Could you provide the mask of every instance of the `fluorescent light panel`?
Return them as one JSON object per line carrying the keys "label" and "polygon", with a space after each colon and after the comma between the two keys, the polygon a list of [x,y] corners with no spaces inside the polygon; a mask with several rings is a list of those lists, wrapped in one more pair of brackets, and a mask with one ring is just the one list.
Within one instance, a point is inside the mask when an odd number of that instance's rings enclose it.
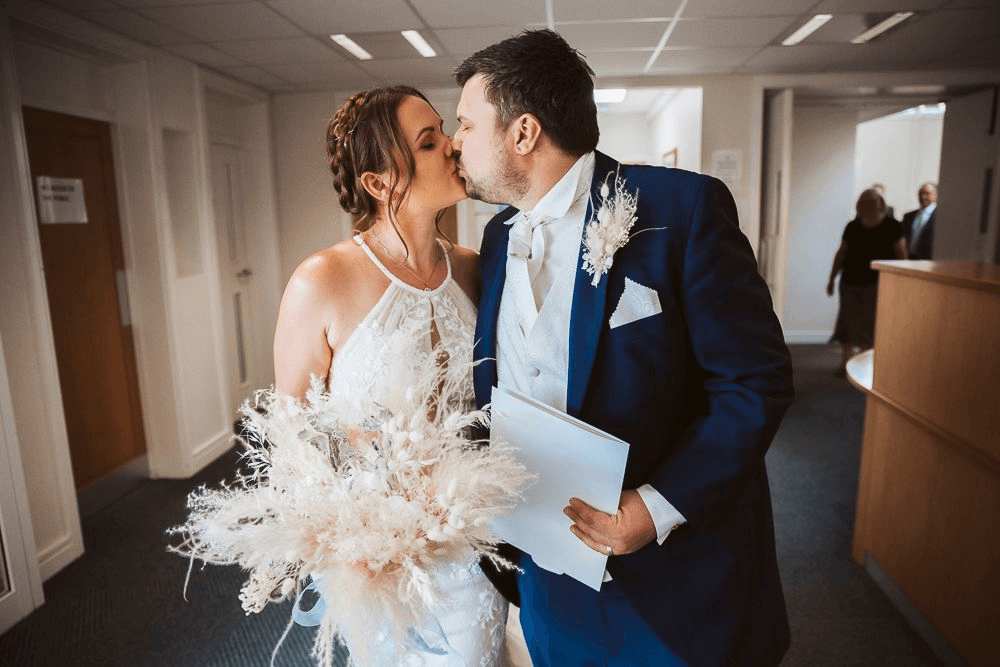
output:
{"label": "fluorescent light panel", "polygon": [[372,55],[354,41],[344,34],[334,34],[329,37],[335,42],[360,60],[372,60]]}
{"label": "fluorescent light panel", "polygon": [[852,44],[862,44],[885,32],[914,15],[914,12],[898,12],[870,28],[851,40]]}
{"label": "fluorescent light panel", "polygon": [[594,92],[595,103],[619,103],[623,101],[626,95],[627,91],[626,89],[595,89]]}
{"label": "fluorescent light panel", "polygon": [[817,14],[781,42],[783,46],[789,46],[798,44],[832,18],[832,14]]}
{"label": "fluorescent light panel", "polygon": [[431,47],[418,31],[414,30],[405,30],[400,33],[423,57],[434,57],[437,55],[435,50]]}

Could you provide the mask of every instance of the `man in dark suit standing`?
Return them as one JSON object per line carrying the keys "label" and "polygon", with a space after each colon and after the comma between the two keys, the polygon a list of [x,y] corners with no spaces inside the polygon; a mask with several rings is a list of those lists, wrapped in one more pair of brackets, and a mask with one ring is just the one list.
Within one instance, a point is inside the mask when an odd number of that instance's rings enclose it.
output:
{"label": "man in dark suit standing", "polygon": [[[536,29],[478,51],[459,66],[455,76],[463,88],[453,142],[467,191],[474,198],[511,205],[487,224],[481,249],[482,287],[476,335],[475,387],[478,404],[488,403],[497,382],[626,440],[630,445],[618,512],[608,515],[574,498],[552,523],[608,558],[604,582],[599,591],[538,566],[528,554],[513,554],[522,569],[514,582],[493,578],[501,590],[520,603],[520,621],[535,667],[657,665],[663,667],[775,667],[789,647],[789,628],[776,559],[771,500],[763,457],[793,396],[789,353],[747,238],[740,232],[734,200],[721,180],[677,169],[622,164],[596,150],[599,135],[591,68],[555,31]],[[573,443],[565,443],[567,463],[573,460]]]}
{"label": "man in dark suit standing", "polygon": [[931,259],[933,245],[934,225],[937,197],[937,185],[932,182],[923,183],[918,192],[920,208],[906,213],[901,223],[906,240],[910,259]]}

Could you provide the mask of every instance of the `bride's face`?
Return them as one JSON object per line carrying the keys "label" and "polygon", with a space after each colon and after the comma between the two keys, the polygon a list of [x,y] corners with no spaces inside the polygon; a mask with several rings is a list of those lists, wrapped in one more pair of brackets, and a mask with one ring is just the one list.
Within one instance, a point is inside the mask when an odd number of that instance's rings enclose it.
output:
{"label": "bride's face", "polygon": [[457,164],[454,158],[450,137],[444,134],[442,119],[428,103],[420,98],[411,96],[404,99],[396,111],[400,128],[414,158],[414,172],[406,199],[402,204],[400,213],[405,210],[415,213],[426,212],[434,213],[455,203],[466,197],[465,187],[457,172]]}

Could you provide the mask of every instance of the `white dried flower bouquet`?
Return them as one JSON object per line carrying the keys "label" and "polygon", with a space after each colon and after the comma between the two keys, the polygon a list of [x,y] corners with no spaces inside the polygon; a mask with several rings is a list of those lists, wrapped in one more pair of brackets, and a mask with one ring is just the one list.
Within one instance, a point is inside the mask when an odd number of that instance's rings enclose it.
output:
{"label": "white dried flower bouquet", "polygon": [[171,551],[212,564],[238,564],[250,573],[239,597],[247,613],[258,612],[268,603],[285,600],[300,592],[310,577],[327,603],[312,652],[320,665],[331,665],[336,637],[345,640],[358,664],[366,664],[377,628],[402,647],[407,633],[426,619],[427,608],[439,598],[433,570],[486,557],[503,564],[495,552],[497,540],[490,528],[491,519],[515,505],[530,478],[508,448],[470,440],[469,431],[488,422],[488,415],[469,406],[469,368],[459,369],[454,358],[447,373],[433,353],[414,378],[394,381],[390,399],[378,405],[365,396],[330,396],[315,380],[304,404],[269,390],[257,393],[254,407],[244,405],[247,474],[220,488],[201,487],[189,495],[189,520],[168,532],[184,537]]}

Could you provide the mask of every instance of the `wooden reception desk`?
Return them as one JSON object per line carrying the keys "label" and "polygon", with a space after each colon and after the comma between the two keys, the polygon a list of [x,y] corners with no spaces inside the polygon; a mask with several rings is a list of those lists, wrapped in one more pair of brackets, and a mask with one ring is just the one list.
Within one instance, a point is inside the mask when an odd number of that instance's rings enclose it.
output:
{"label": "wooden reception desk", "polygon": [[[895,589],[897,605],[917,610],[918,623],[928,624],[948,645],[935,647],[972,666],[1000,666],[1000,265],[962,262],[893,261],[873,263],[880,272],[876,333],[869,388],[863,378],[854,377],[855,385],[868,392],[852,557]],[[854,375],[865,372],[865,359],[859,358],[852,369]]]}

